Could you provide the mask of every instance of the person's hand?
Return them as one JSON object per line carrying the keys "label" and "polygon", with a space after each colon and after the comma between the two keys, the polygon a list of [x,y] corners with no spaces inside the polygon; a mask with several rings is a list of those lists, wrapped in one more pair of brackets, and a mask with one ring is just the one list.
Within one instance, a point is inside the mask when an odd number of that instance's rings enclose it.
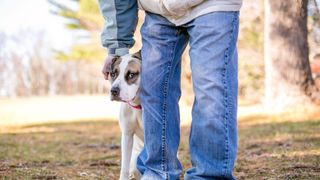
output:
{"label": "person's hand", "polygon": [[105,60],[102,70],[102,74],[104,75],[104,79],[107,80],[108,80],[108,77],[111,70],[112,59],[115,57],[111,55],[108,55]]}

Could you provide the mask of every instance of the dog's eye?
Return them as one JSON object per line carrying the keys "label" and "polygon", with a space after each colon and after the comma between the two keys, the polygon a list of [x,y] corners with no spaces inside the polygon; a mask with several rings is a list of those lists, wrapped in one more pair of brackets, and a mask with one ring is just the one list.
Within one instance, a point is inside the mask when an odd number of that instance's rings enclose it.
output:
{"label": "dog's eye", "polygon": [[112,78],[115,78],[116,74],[115,72],[111,72],[110,75]]}
{"label": "dog's eye", "polygon": [[138,74],[139,76],[139,72],[129,72],[126,74],[126,78],[127,80],[131,80],[134,79]]}
{"label": "dog's eye", "polygon": [[135,75],[135,73],[129,73],[128,76],[129,79],[132,79]]}

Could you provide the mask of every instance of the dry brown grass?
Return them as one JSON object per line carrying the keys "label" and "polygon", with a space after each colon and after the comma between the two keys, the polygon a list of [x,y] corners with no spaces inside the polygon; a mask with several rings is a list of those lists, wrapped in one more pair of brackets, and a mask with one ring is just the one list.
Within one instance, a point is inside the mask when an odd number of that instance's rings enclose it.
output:
{"label": "dry brown grass", "polygon": [[[118,179],[120,156],[119,142],[120,144],[120,134],[117,122],[97,121],[89,121],[87,122],[78,122],[47,124],[10,128],[0,134],[0,179]],[[259,115],[246,116],[239,118],[239,147],[237,163],[235,169],[235,174],[238,179],[319,179],[320,175],[320,112],[309,114],[306,118],[285,114],[275,116]],[[181,132],[182,136],[179,152],[179,156],[185,169],[190,167],[188,148],[188,140],[189,126],[182,126]]]}

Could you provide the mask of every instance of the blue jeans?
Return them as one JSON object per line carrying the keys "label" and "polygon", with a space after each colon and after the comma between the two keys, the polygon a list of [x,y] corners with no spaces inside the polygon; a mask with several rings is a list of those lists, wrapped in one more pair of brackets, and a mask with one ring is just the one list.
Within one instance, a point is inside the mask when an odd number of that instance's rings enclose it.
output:
{"label": "blue jeans", "polygon": [[179,179],[182,167],[177,157],[177,152],[180,140],[180,122],[178,101],[181,95],[180,85],[181,63],[181,56],[188,42],[190,46],[190,53],[193,86],[195,97],[192,112],[192,121],[189,141],[192,166],[185,174],[185,179],[234,179],[232,174],[237,152],[237,93],[238,89],[237,64],[237,52],[236,45],[239,25],[238,12],[214,12],[199,17],[182,26],[176,26],[160,15],[147,13],[141,32],[143,45],[142,52],[141,91],[142,115],[145,137],[145,145],[137,161],[137,166],[142,175],[143,180],[169,179],[170,180]]}

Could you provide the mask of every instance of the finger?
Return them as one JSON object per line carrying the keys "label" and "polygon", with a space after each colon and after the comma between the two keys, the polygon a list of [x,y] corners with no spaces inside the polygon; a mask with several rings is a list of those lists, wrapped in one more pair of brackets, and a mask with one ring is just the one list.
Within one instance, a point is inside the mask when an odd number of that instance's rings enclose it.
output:
{"label": "finger", "polygon": [[106,80],[110,79],[107,77],[109,77],[109,73],[105,73],[107,74],[104,74],[104,79]]}
{"label": "finger", "polygon": [[109,72],[106,66],[106,65],[105,63],[102,69],[102,74],[107,75]]}
{"label": "finger", "polygon": [[105,75],[108,73],[105,69],[102,69],[101,73]]}

